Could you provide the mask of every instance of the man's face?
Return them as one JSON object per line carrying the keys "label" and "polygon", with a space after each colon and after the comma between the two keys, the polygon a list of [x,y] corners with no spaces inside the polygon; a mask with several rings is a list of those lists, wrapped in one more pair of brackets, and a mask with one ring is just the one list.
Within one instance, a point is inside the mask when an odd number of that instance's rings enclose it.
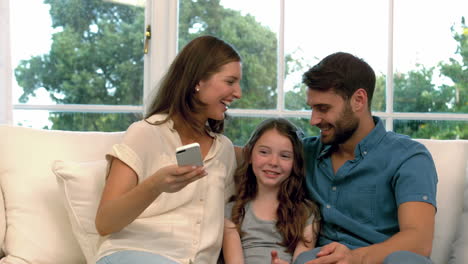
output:
{"label": "man's face", "polygon": [[308,89],[307,92],[307,104],[311,107],[312,111],[310,122],[311,125],[316,126],[321,130],[321,142],[328,145],[335,144],[340,144],[344,143],[352,136],[359,126],[359,119],[355,115],[350,105],[349,101],[345,100],[339,95],[332,91],[325,92]]}

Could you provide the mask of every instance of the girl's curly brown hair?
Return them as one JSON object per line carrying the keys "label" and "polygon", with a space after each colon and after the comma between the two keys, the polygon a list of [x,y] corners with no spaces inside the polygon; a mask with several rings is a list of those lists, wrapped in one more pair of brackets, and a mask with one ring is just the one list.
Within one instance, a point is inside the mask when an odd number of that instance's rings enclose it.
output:
{"label": "girl's curly brown hair", "polygon": [[302,241],[305,243],[312,243],[304,238],[304,231],[307,220],[312,214],[317,225],[312,226],[317,227],[313,231],[316,235],[318,232],[318,224],[320,220],[320,215],[317,205],[313,202],[306,199],[305,191],[303,150],[301,138],[302,132],[290,122],[283,118],[271,118],[262,122],[253,133],[243,149],[244,161],[237,169],[235,174],[236,194],[229,200],[234,201],[232,209],[232,220],[241,236],[244,234],[241,229],[242,223],[245,216],[245,208],[246,204],[255,198],[258,190],[257,181],[250,162],[252,155],[252,151],[259,138],[267,131],[274,129],[280,134],[290,139],[293,146],[294,157],[293,168],[290,175],[281,185],[278,194],[278,199],[279,203],[277,211],[277,218],[276,227],[278,231],[282,236],[283,240],[280,245],[286,247],[286,252],[293,253],[298,243]]}

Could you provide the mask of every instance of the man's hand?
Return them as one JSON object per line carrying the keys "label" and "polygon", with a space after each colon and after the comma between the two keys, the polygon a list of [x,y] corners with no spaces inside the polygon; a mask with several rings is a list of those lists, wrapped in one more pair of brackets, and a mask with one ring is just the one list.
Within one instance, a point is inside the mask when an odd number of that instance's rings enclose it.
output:
{"label": "man's hand", "polygon": [[329,243],[331,244],[323,246],[317,255],[316,259],[308,262],[305,264],[361,264],[361,259],[357,256],[346,246],[336,242]]}
{"label": "man's hand", "polygon": [[280,259],[278,256],[278,255],[277,251],[271,251],[271,264],[289,264],[289,263],[285,261]]}

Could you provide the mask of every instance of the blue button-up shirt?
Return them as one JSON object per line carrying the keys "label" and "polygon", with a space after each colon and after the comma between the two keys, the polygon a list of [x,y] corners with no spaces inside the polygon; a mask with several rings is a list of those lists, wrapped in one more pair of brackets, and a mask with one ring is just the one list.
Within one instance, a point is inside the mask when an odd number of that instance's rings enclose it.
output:
{"label": "blue button-up shirt", "polygon": [[426,202],[436,206],[436,194],[437,176],[435,166],[429,151],[422,144],[411,139],[407,136],[385,131],[382,121],[378,117],[374,117],[375,127],[355,148],[355,159],[346,161],[334,174],[331,158],[332,146],[321,144],[320,137],[309,137],[304,139],[304,149],[306,168],[306,186],[309,197],[317,202],[321,210],[323,220],[321,233],[318,242],[318,246],[322,246],[334,241],[339,242],[353,249],[385,241],[399,231],[398,216],[398,206],[403,203],[411,201]]}

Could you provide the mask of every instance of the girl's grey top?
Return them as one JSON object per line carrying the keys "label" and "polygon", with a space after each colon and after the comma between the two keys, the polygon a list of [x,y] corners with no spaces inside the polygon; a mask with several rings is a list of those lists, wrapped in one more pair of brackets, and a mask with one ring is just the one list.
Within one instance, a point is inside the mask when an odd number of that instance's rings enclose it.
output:
{"label": "girl's grey top", "polygon": [[[243,250],[245,263],[252,264],[263,264],[271,262],[271,250],[277,250],[279,258],[290,263],[291,263],[293,255],[286,252],[286,247],[279,245],[283,240],[281,235],[276,228],[276,221],[269,221],[258,219],[254,213],[250,202],[246,204],[245,215],[241,228],[245,235],[241,239]],[[234,202],[229,202],[225,208],[225,218],[231,219],[231,213]],[[307,226],[313,223],[313,215],[307,221]]]}

